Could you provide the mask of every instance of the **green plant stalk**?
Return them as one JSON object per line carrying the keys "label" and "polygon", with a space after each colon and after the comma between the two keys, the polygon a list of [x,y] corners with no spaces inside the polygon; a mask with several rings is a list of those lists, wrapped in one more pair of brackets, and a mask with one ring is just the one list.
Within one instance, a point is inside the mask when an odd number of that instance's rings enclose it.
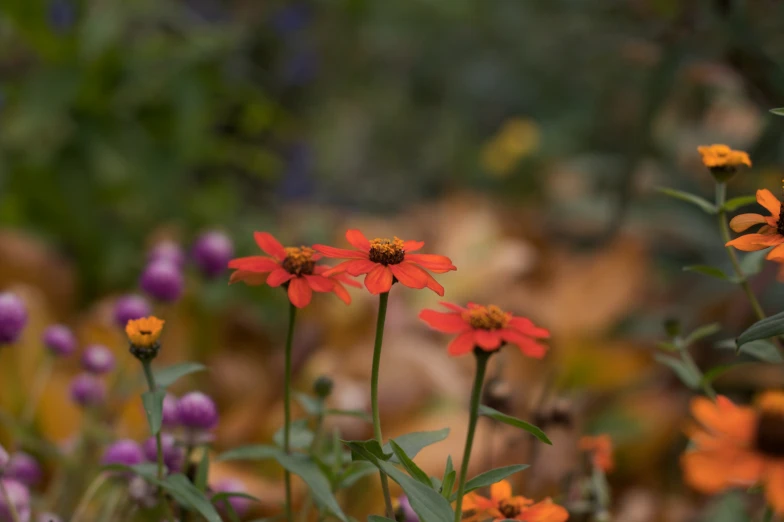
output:
{"label": "green plant stalk", "polygon": [[4,500],[7,507],[8,507],[9,513],[13,522],[21,522],[21,519],[17,510],[3,482],[0,480],[0,494],[2,494]]}
{"label": "green plant stalk", "polygon": [[101,487],[105,482],[107,477],[105,473],[99,473],[86,489],[79,502],[70,521],[73,522],[77,522],[82,518],[86,511],[89,503]]}
{"label": "green plant stalk", "polygon": [[[290,435],[291,413],[291,385],[292,363],[292,349],[294,329],[297,309],[291,302],[289,305],[289,320],[286,344],[285,348],[284,389],[284,453],[290,454]],[[284,469],[285,495],[285,505],[286,521],[292,521],[292,498],[291,475],[288,469]]]}
{"label": "green plant stalk", "polygon": [[[378,386],[380,361],[385,321],[389,292],[380,293],[379,300],[379,306],[373,355],[371,381],[371,406],[374,432],[374,436],[379,445],[383,447],[383,441],[378,400]],[[394,515],[387,475],[382,471],[380,471],[380,477],[385,504],[386,517],[394,519]]]}
{"label": "green plant stalk", "polygon": [[[163,453],[161,432],[159,429],[155,436],[156,443],[157,467],[157,478],[160,482],[164,479],[165,467]],[[155,392],[157,387],[151,365],[151,361],[141,361],[148,386],[150,392]],[[166,500],[163,488],[158,487],[158,491],[159,501],[169,516],[171,520],[175,520],[173,513],[171,513],[171,508]]]}
{"label": "green plant stalk", "polygon": [[774,513],[772,508],[770,506],[766,506],[764,513],[763,512],[762,522],[772,522],[774,517]]}
{"label": "green plant stalk", "polygon": [[683,344],[676,341],[676,345],[678,346],[680,355],[682,362],[691,368],[696,374],[700,376],[701,381],[699,381],[704,392],[710,399],[715,400],[717,396],[716,392],[711,383],[704,380],[704,375],[694,360],[687,347],[681,345]]}
{"label": "green plant stalk", "polygon": [[475,378],[472,389],[469,414],[469,423],[459,479],[455,512],[455,522],[460,522],[462,517],[462,505],[467,475],[475,432],[478,419],[478,412],[487,365],[492,352],[488,352],[475,348],[474,352],[477,365]]}

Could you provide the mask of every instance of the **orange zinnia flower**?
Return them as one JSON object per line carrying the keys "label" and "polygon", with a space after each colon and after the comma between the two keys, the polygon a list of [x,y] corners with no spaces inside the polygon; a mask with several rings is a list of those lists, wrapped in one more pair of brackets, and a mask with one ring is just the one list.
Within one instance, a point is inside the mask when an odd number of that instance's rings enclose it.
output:
{"label": "orange zinnia flower", "polygon": [[125,328],[126,334],[129,340],[134,346],[149,347],[155,344],[161,336],[164,321],[154,316],[136,319],[128,321]]}
{"label": "orange zinnia flower", "polygon": [[346,232],[346,239],[356,250],[336,248],[324,245],[313,245],[315,250],[330,258],[345,258],[349,260],[339,264],[326,273],[330,275],[345,272],[353,276],[365,275],[365,285],[372,294],[381,294],[389,291],[394,282],[399,282],[408,287],[418,289],[429,288],[442,297],[445,289],[427,272],[443,273],[457,269],[448,257],[430,254],[410,254],[424,247],[424,241],[404,241],[396,237],[392,239],[378,239],[368,240],[359,230],[351,229]]}
{"label": "orange zinnia flower", "polygon": [[568,520],[569,516],[565,508],[554,503],[548,498],[537,503],[522,496],[513,496],[510,483],[506,479],[492,485],[490,489],[491,497],[487,498],[472,492],[466,495],[463,500],[463,508],[469,515],[462,520],[470,522],[484,520],[490,517],[495,521],[504,520],[512,520],[534,522],[563,522]]}
{"label": "orange zinnia flower", "polygon": [[418,316],[432,328],[442,332],[460,334],[448,345],[448,353],[454,357],[471,352],[476,346],[485,351],[495,351],[508,342],[517,345],[524,355],[535,358],[543,358],[547,350],[547,346],[540,344],[537,339],[549,338],[550,334],[548,330],[537,327],[527,318],[514,316],[493,305],[485,306],[469,303],[467,309],[445,301],[440,303],[452,312],[440,312],[428,309],[422,311]]}
{"label": "orange zinnia flower", "polygon": [[784,262],[784,246],[779,246],[784,243],[784,221],[781,217],[781,203],[768,189],[762,189],[757,191],[756,195],[758,203],[770,212],[772,216],[766,216],[750,213],[737,215],[730,222],[730,227],[736,232],[742,232],[755,225],[764,225],[755,233],[747,234],[730,241],[726,245],[731,246],[743,251],[753,251],[762,250],[772,246],[776,246],[765,258],[779,262]]}
{"label": "orange zinnia flower", "polygon": [[736,171],[739,166],[744,165],[751,167],[752,165],[750,158],[746,152],[734,150],[726,145],[720,144],[714,144],[709,146],[699,146],[697,151],[701,154],[703,164],[710,169],[711,173],[720,181],[727,181]]}
{"label": "orange zinnia flower", "polygon": [[230,278],[229,284],[242,281],[250,285],[268,284],[271,288],[286,285],[289,299],[294,306],[302,308],[310,303],[313,292],[333,292],[348,305],[352,299],[343,285],[359,287],[359,284],[342,274],[327,277],[328,266],[315,264],[321,257],[314,249],[306,246],[284,248],[271,234],[264,232],[254,232],[254,238],[258,246],[271,257],[261,256],[252,256],[233,259],[228,264],[229,268],[235,269]]}
{"label": "orange zinnia flower", "polygon": [[681,458],[685,481],[694,488],[708,494],[714,494],[734,486],[747,487],[759,483],[763,485],[768,503],[779,515],[784,514],[784,416],[784,392],[765,392],[753,407],[736,405],[724,396],[719,396],[715,403],[704,397],[694,398],[691,405],[692,414],[701,425],[691,430],[690,436],[695,448],[685,452]]}
{"label": "orange zinnia flower", "polygon": [[606,434],[602,434],[595,436],[583,436],[578,443],[581,450],[589,452],[593,466],[601,470],[606,473],[611,471],[614,467],[613,450],[612,439]]}

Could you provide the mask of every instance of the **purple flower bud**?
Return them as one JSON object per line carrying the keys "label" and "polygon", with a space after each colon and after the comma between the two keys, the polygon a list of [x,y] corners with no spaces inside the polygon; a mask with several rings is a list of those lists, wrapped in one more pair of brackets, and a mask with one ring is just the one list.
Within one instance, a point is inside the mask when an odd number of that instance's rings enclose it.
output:
{"label": "purple flower bud", "polygon": [[108,446],[104,452],[101,461],[103,465],[118,464],[127,466],[131,466],[142,463],[144,459],[143,450],[137,442],[129,439],[121,439]]}
{"label": "purple flower bud", "polygon": [[215,404],[212,399],[205,394],[197,391],[188,393],[180,398],[177,405],[178,416],[180,424],[185,427],[190,429],[207,431],[215,427],[218,421],[218,414]]}
{"label": "purple flower bud", "polygon": [[67,326],[59,324],[55,324],[46,328],[43,335],[43,343],[54,356],[67,356],[72,354],[77,348],[77,341],[72,331]]}
{"label": "purple flower bud", "polygon": [[76,403],[84,407],[97,406],[104,402],[106,394],[106,388],[104,382],[100,379],[93,375],[88,373],[83,373],[78,375],[72,380],[71,389],[71,397]]}
{"label": "purple flower bud", "polygon": [[116,363],[114,354],[105,346],[98,344],[94,344],[85,348],[81,361],[83,368],[87,371],[94,374],[102,374],[107,373],[114,369]]}
{"label": "purple flower bud", "polygon": [[403,495],[398,498],[399,506],[398,512],[401,516],[397,519],[405,522],[419,522],[419,518],[411,506],[407,496]]}
{"label": "purple flower bud", "polygon": [[6,495],[0,495],[0,521],[5,522],[14,522],[7,500],[13,505],[19,518],[19,522],[29,522],[31,517],[30,495],[29,491],[25,485],[13,479],[0,479],[8,499],[6,499]]}
{"label": "purple flower bud", "polygon": [[15,452],[11,457],[5,472],[5,475],[18,481],[29,487],[33,487],[39,484],[43,477],[42,470],[37,460],[26,452]]}
{"label": "purple flower bud", "polygon": [[228,263],[231,259],[234,251],[232,241],[225,233],[218,231],[208,231],[201,235],[194,244],[192,252],[192,257],[194,261],[206,277],[212,278],[217,276],[227,268]]}
{"label": "purple flower bud", "polygon": [[178,400],[174,395],[167,393],[163,399],[162,412],[162,426],[169,428],[173,428],[179,425],[178,405]]}
{"label": "purple flower bud", "polygon": [[[247,493],[247,489],[242,481],[234,478],[228,478],[220,481],[211,488],[214,493]],[[246,498],[232,496],[227,499],[232,508],[240,518],[249,510],[251,504],[251,500]],[[225,501],[220,501],[215,505],[219,512],[226,515]]]}
{"label": "purple flower bud", "polygon": [[[176,445],[176,440],[174,436],[167,433],[161,434],[161,443],[164,463],[171,474],[177,472],[182,469],[184,461],[184,449]],[[144,442],[143,449],[146,459],[151,462],[157,462],[157,446],[155,437],[150,437]]]}
{"label": "purple flower bud", "polygon": [[7,466],[10,460],[10,456],[9,455],[2,445],[0,445],[0,475],[2,475],[2,473],[3,469]]}
{"label": "purple flower bud", "polygon": [[17,295],[10,292],[0,293],[0,345],[14,343],[19,337],[27,322],[28,316],[26,308],[24,303]]}
{"label": "purple flower bud", "polygon": [[123,329],[127,326],[128,321],[145,317],[152,315],[152,309],[148,301],[142,296],[134,294],[128,294],[117,299],[114,310],[114,316],[117,326]]}
{"label": "purple flower bud", "polygon": [[62,522],[62,518],[55,514],[50,512],[46,512],[41,514],[37,517],[36,522]]}
{"label": "purple flower bud", "polygon": [[141,288],[156,299],[163,302],[172,302],[177,300],[182,294],[184,287],[184,278],[179,267],[169,261],[161,260],[151,262],[146,268],[141,276],[140,283]]}
{"label": "purple flower bud", "polygon": [[184,267],[186,260],[186,254],[177,242],[166,240],[157,243],[149,252],[147,260],[151,264],[157,261],[167,261],[173,264],[180,269]]}

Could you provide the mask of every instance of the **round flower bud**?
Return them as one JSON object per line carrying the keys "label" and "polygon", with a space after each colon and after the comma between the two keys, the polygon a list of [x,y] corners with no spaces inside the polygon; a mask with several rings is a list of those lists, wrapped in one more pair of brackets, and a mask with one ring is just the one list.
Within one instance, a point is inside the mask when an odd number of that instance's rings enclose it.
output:
{"label": "round flower bud", "polygon": [[106,394],[106,390],[104,382],[92,374],[86,373],[82,373],[73,379],[71,385],[71,396],[74,401],[81,406],[88,407],[100,405],[104,402]]}
{"label": "round flower bud", "polygon": [[169,428],[174,428],[179,425],[178,404],[178,399],[174,395],[167,393],[163,399],[162,410],[162,426]]}
{"label": "round flower bud", "polygon": [[114,312],[115,323],[121,328],[126,328],[128,321],[148,316],[152,314],[152,308],[146,298],[136,294],[128,294],[117,299],[115,303]]}
{"label": "round flower bud", "polygon": [[29,487],[33,487],[39,484],[43,477],[41,466],[36,459],[27,453],[19,451],[13,454],[11,457],[5,472],[5,475],[9,478],[15,479]]}
{"label": "round flower bud", "polygon": [[10,292],[2,292],[0,295],[0,345],[13,343],[18,339],[26,324],[28,319],[27,311],[24,303],[17,295]]}
{"label": "round flower bud", "polygon": [[177,411],[180,424],[187,428],[198,430],[209,430],[215,427],[218,421],[218,414],[215,404],[211,398],[205,394],[197,391],[188,393],[180,398],[177,405]]}
{"label": "round flower bud", "polygon": [[314,381],[313,388],[315,394],[319,397],[323,399],[327,398],[331,394],[333,387],[333,381],[329,377],[325,376],[320,376]]}
{"label": "round flower bud", "polygon": [[[170,473],[176,473],[182,469],[184,461],[184,449],[176,445],[176,440],[174,436],[167,433],[161,434],[161,443],[164,463]],[[157,448],[156,439],[154,436],[149,438],[144,442],[143,447],[144,455],[149,462],[157,462]]]}
{"label": "round flower bud", "polygon": [[186,258],[186,254],[178,243],[170,240],[164,240],[155,244],[148,254],[148,263],[153,263],[159,261],[165,261],[173,264],[180,269],[185,265]]}
{"label": "round flower bud", "polygon": [[0,479],[7,495],[0,495],[0,521],[7,522],[13,522],[14,520],[8,500],[15,509],[19,522],[29,522],[31,518],[30,493],[27,487],[17,480],[6,478]]}
{"label": "round flower bud", "polygon": [[201,235],[196,241],[193,247],[192,253],[192,257],[195,263],[206,277],[212,278],[217,276],[227,268],[228,263],[231,259],[234,251],[232,241],[225,233],[218,231],[208,231]]}
{"label": "round flower bud", "polygon": [[2,445],[0,445],[0,475],[2,475],[2,471],[6,468],[10,460],[10,456],[9,455]]}
{"label": "round flower bud", "polygon": [[162,260],[151,262],[146,268],[143,273],[140,280],[140,285],[143,290],[156,299],[163,302],[174,302],[180,297],[184,289],[184,278],[179,267],[169,261]]}
{"label": "round flower bud", "polygon": [[[219,512],[227,517],[225,502],[228,501],[234,511],[239,517],[243,517],[249,509],[251,504],[251,500],[243,497],[230,496],[225,500],[217,502],[216,506]],[[242,481],[234,478],[227,478],[218,482],[211,488],[215,494],[222,493],[247,493],[247,489]]]}
{"label": "round flower bud", "polygon": [[144,454],[142,449],[138,443],[129,439],[122,439],[108,446],[104,452],[101,461],[103,465],[119,464],[127,466],[132,466],[144,462]]}
{"label": "round flower bud", "polygon": [[70,355],[75,352],[77,345],[77,341],[72,331],[66,325],[56,324],[46,328],[43,335],[43,342],[46,347],[53,355],[62,357]]}
{"label": "round flower bud", "polygon": [[94,344],[87,347],[84,351],[81,362],[84,369],[93,374],[102,374],[107,373],[113,370],[116,362],[114,354],[105,346],[98,344]]}

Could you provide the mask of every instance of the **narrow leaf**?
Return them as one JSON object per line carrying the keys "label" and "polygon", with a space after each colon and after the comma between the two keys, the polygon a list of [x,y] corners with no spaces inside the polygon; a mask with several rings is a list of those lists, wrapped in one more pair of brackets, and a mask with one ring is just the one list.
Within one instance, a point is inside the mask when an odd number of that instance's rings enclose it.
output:
{"label": "narrow leaf", "polygon": [[308,486],[316,504],[344,522],[348,522],[332,492],[330,483],[319,468],[308,456],[295,454],[289,455],[279,452],[275,458],[281,465],[289,471],[299,476]]}
{"label": "narrow leaf", "polygon": [[184,376],[197,372],[205,370],[206,366],[202,364],[193,362],[184,362],[160,369],[154,372],[156,383],[159,387],[166,388]]}
{"label": "narrow leaf", "polygon": [[749,364],[755,364],[750,362],[739,362],[741,363],[730,364],[717,366],[712,368],[704,373],[700,382],[701,385],[712,383],[715,380],[726,373],[734,369],[739,367],[746,366]]}
{"label": "narrow leaf", "polygon": [[[483,487],[490,486],[500,481],[513,474],[523,470],[529,467],[528,465],[513,465],[491,470],[480,474],[466,482],[465,491],[467,493]],[[457,497],[456,493],[450,496],[450,501],[455,501]]]}
{"label": "narrow leaf", "polygon": [[709,336],[713,335],[721,330],[721,325],[718,323],[713,323],[707,325],[701,326],[696,329],[689,334],[684,341],[684,346],[688,347],[697,341]]}
{"label": "narrow leaf", "polygon": [[503,423],[525,430],[542,442],[551,445],[553,444],[541,429],[534,425],[517,418],[505,414],[485,405],[480,405],[479,410],[480,415],[486,416]]}
{"label": "narrow leaf", "polygon": [[206,491],[209,472],[209,451],[203,451],[196,473],[194,484],[198,490],[202,491],[202,492]]}
{"label": "narrow leaf", "polygon": [[773,108],[775,109],[770,109],[770,112],[775,115],[782,116],[784,116],[784,108]]}
{"label": "narrow leaf", "polygon": [[158,388],[157,390],[144,392],[141,397],[151,433],[155,436],[160,431],[162,422],[162,408],[163,402],[166,392],[165,388]]}
{"label": "narrow leaf", "polygon": [[[299,419],[292,422],[290,426],[290,447],[293,449],[302,449],[309,448],[312,443],[314,438],[314,434],[308,427],[308,419]],[[273,440],[281,449],[284,445],[284,429],[282,426],[273,436]]]}
{"label": "narrow leaf", "polygon": [[710,214],[716,214],[717,210],[714,204],[703,198],[689,193],[673,189],[662,187],[656,187],[659,192],[669,196],[692,204],[697,206],[707,213]]}
{"label": "narrow leaf", "polygon": [[692,389],[697,389],[702,378],[694,369],[687,365],[680,359],[662,354],[654,354],[654,360],[671,368],[686,386]]}
{"label": "narrow leaf", "polygon": [[376,515],[370,515],[368,518],[368,522],[396,522],[395,520],[380,516]]}
{"label": "narrow leaf", "polygon": [[737,346],[741,346],[752,341],[769,338],[784,334],[784,311],[777,314],[758,321],[741,334],[737,339]]}
{"label": "narrow leaf", "polygon": [[428,476],[419,466],[415,464],[395,441],[391,440],[389,444],[398,460],[403,466],[411,477],[415,479],[429,487],[433,486]]}
{"label": "narrow leaf", "polygon": [[199,512],[208,522],[222,522],[222,520],[209,499],[191,483],[185,475],[179,473],[167,476],[160,485],[173,496],[176,501]]}
{"label": "narrow leaf", "polygon": [[[739,353],[747,355],[757,360],[775,364],[784,362],[784,359],[774,344],[767,340],[756,340],[745,344],[739,348]],[[716,344],[716,348],[738,350],[735,339],[727,339]]]}
{"label": "narrow leaf", "polygon": [[729,277],[720,269],[712,266],[706,265],[692,265],[683,267],[683,271],[699,273],[708,276],[723,280],[729,280]]}
{"label": "narrow leaf", "polygon": [[359,460],[348,464],[338,480],[341,489],[348,488],[364,477],[377,473],[377,468],[370,462],[363,460]]}
{"label": "narrow leaf", "polygon": [[733,198],[725,202],[723,209],[730,212],[734,211],[743,206],[754,204],[757,202],[756,195],[747,195]]}
{"label": "narrow leaf", "polygon": [[[398,446],[412,459],[424,448],[435,443],[442,441],[449,435],[449,427],[444,429],[424,432],[416,432],[402,435],[393,439]],[[389,454],[393,452],[388,442],[383,447],[384,453]],[[396,456],[392,456],[391,462],[400,463]]]}
{"label": "narrow leaf", "polygon": [[217,461],[240,460],[262,460],[273,459],[276,455],[280,453],[280,448],[269,445],[251,445],[235,448],[227,451],[221,454],[217,457]]}
{"label": "narrow leaf", "polygon": [[354,410],[332,409],[327,409],[324,413],[328,416],[350,416],[359,418],[368,422],[372,422],[372,417],[366,412],[362,410]]}

